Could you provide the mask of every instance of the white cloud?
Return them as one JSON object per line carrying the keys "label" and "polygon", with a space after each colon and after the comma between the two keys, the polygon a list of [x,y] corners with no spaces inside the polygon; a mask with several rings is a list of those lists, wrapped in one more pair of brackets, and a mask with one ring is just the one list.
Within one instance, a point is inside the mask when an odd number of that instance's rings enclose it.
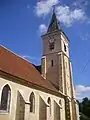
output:
{"label": "white cloud", "polygon": [[76,7],[83,8],[88,7],[86,6],[90,3],[89,0],[77,0],[75,1],[74,1],[72,5]]}
{"label": "white cloud", "polygon": [[85,97],[89,97],[90,99],[90,86],[78,85],[76,87],[76,98],[79,100],[81,100]]}
{"label": "white cloud", "polygon": [[41,17],[40,16],[44,15],[44,16],[51,12],[52,8],[52,6],[60,2],[58,1],[60,0],[44,0],[46,1],[43,0],[41,1],[36,3],[35,10],[35,11],[37,15],[37,16]]}
{"label": "white cloud", "polygon": [[40,61],[40,58],[38,57],[31,56],[25,55],[20,56],[25,59],[35,60]]}
{"label": "white cloud", "polygon": [[41,63],[41,57],[38,57],[26,55],[19,55],[24,59],[30,61],[32,63],[37,65]]}
{"label": "white cloud", "polygon": [[90,40],[90,34],[87,32],[88,33],[80,34],[80,39],[84,41]]}
{"label": "white cloud", "polygon": [[47,26],[45,24],[41,24],[39,27],[39,32],[42,34],[46,33],[47,29]]}
{"label": "white cloud", "polygon": [[47,0],[45,1],[41,1],[36,3],[35,10],[36,15],[40,17],[46,16],[47,15],[51,12],[53,5],[56,5],[57,3],[56,11],[57,18],[58,18],[60,22],[67,26],[73,25],[71,24],[76,21],[80,21],[80,22],[86,19],[87,17],[84,10],[85,9],[77,8],[78,7],[71,9],[72,5],[71,7],[66,5],[59,5],[58,3],[59,3],[59,0]]}
{"label": "white cloud", "polygon": [[76,92],[85,92],[90,91],[90,86],[77,85],[76,88]]}
{"label": "white cloud", "polygon": [[75,9],[73,10],[69,8],[71,7],[67,6],[58,6],[56,9],[57,18],[58,18],[60,22],[61,22],[65,25],[68,26],[72,25],[73,22],[77,21],[81,21],[85,19],[86,17],[85,16],[85,12],[81,9]]}

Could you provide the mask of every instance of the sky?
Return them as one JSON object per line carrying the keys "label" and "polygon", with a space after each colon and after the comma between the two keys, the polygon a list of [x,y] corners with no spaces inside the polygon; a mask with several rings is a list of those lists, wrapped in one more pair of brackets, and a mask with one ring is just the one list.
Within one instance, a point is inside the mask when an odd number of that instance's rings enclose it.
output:
{"label": "sky", "polygon": [[72,63],[73,69],[73,80],[75,85],[76,91],[77,99],[81,100],[84,96],[90,97],[90,0],[0,0],[0,44],[4,46],[23,58],[27,59],[31,62],[37,65],[41,64],[42,49],[42,42],[41,35],[46,33],[44,32],[46,32],[51,19],[53,7],[53,5],[56,5],[55,10],[57,17],[57,18],[60,22],[60,28],[65,32],[69,39],[70,43],[70,59]]}

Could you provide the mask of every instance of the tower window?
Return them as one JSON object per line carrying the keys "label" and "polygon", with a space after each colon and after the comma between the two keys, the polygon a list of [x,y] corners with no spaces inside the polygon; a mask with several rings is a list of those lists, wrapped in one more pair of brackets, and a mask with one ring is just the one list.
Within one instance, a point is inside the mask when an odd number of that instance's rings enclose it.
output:
{"label": "tower window", "polygon": [[52,50],[54,49],[54,42],[50,43],[49,44],[49,49]]}
{"label": "tower window", "polygon": [[64,43],[64,49],[65,53],[67,50],[66,49],[66,45]]}
{"label": "tower window", "polygon": [[51,67],[53,67],[53,60],[51,60]]}
{"label": "tower window", "polygon": [[50,37],[49,42],[49,49],[52,50],[54,49],[55,39]]}

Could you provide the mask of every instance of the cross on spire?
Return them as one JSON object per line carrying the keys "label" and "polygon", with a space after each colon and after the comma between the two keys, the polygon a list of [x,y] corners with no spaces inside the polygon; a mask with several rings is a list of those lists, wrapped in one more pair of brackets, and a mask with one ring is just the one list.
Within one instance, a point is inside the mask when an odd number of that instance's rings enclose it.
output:
{"label": "cross on spire", "polygon": [[55,6],[57,5],[53,5],[53,13],[55,13]]}
{"label": "cross on spire", "polygon": [[57,30],[61,30],[59,28],[59,21],[58,21],[55,13],[55,9],[57,5],[53,5],[53,12],[50,24],[48,28],[48,31],[46,32],[52,32]]}
{"label": "cross on spire", "polygon": [[53,7],[53,13],[55,13],[55,10],[57,6],[58,6],[60,2],[56,4],[53,4],[52,9]]}

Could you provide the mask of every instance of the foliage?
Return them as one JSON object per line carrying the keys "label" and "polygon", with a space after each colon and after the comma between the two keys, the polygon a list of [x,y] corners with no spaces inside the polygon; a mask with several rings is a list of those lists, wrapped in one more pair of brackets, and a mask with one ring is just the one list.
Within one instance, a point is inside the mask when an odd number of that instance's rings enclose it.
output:
{"label": "foliage", "polygon": [[85,98],[83,98],[82,102],[76,101],[79,103],[79,107],[80,117],[81,115],[80,120],[90,120],[90,98],[89,100],[86,96]]}

